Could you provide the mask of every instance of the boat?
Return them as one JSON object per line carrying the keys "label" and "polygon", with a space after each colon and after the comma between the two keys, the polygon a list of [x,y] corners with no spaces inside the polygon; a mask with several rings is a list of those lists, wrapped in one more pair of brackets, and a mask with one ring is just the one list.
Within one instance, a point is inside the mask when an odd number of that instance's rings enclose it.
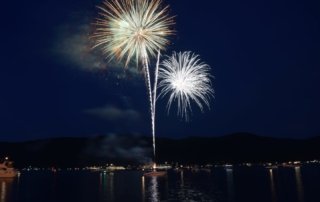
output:
{"label": "boat", "polygon": [[0,178],[13,178],[17,176],[18,175],[18,171],[17,170],[13,168],[13,163],[12,161],[8,161],[8,158],[5,158],[5,161],[2,163],[0,163]]}
{"label": "boat", "polygon": [[265,168],[270,169],[278,169],[278,165],[267,165],[269,166],[265,166]]}
{"label": "boat", "polygon": [[143,175],[147,177],[162,177],[167,176],[167,166],[163,167],[165,166],[157,166],[156,163],[149,164],[149,169],[146,169],[150,171],[143,174]]}
{"label": "boat", "polygon": [[233,165],[231,164],[225,164],[222,166],[226,169],[232,169],[233,167]]}
{"label": "boat", "polygon": [[167,175],[167,172],[165,171],[153,171],[145,173],[144,172],[144,176],[149,177],[162,177]]}

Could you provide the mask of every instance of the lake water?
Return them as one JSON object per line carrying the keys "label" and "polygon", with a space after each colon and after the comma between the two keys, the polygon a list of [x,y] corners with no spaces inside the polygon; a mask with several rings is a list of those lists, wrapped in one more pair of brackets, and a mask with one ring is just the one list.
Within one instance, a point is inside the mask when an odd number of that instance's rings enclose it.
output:
{"label": "lake water", "polygon": [[0,179],[0,202],[110,202],[161,201],[203,201],[228,202],[320,202],[320,166],[302,166],[304,167],[286,168],[280,168],[271,170],[261,167],[236,167],[232,169],[218,168],[211,169],[211,172],[205,171],[194,172],[188,171],[170,171],[166,177],[143,177],[142,172],[138,171],[122,171],[111,173],[106,173],[83,171],[60,171],[55,173],[47,171],[25,171],[17,178],[12,180],[6,179]]}

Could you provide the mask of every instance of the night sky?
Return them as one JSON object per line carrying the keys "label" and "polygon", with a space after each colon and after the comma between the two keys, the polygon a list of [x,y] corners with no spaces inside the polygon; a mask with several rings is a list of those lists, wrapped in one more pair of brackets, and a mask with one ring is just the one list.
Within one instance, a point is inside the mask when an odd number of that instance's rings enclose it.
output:
{"label": "night sky", "polygon": [[[203,114],[196,107],[189,123],[177,117],[173,110],[167,117],[165,100],[159,100],[157,108],[157,135],[168,137],[205,136],[219,136],[237,132],[248,132],[266,136],[300,138],[320,135],[320,1],[302,0],[283,1],[237,0],[220,1],[206,0],[189,1],[183,0],[166,0],[171,6],[171,13],[176,16],[176,34],[166,52],[168,55],[173,51],[192,51],[201,55],[202,59],[212,67],[213,81],[216,96],[211,102],[212,108]],[[88,137],[107,134],[132,134],[151,135],[148,100],[143,76],[133,66],[126,70],[119,64],[105,60],[99,50],[92,50],[89,36],[93,29],[92,23],[97,16],[97,7],[102,1],[86,0],[45,0],[23,1],[2,1],[1,24],[0,111],[0,140],[26,140],[42,138],[68,136],[74,137],[83,136]]]}

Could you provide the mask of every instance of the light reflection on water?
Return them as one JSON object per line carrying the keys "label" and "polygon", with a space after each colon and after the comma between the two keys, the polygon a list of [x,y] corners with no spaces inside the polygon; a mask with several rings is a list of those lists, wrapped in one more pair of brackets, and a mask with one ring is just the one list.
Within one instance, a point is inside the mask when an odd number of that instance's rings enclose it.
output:
{"label": "light reflection on water", "polygon": [[270,169],[260,168],[241,168],[235,167],[231,169],[214,168],[212,172],[206,172],[200,171],[194,172],[185,170],[183,171],[169,171],[167,177],[145,177],[141,171],[127,171],[110,173],[98,172],[58,172],[55,174],[48,172],[23,172],[19,179],[0,179],[0,202],[41,202],[45,201],[52,202],[68,202],[72,201],[83,202],[115,202],[128,201],[133,202],[184,201],[245,202],[288,202],[297,202],[320,201],[317,188],[320,187],[320,166],[310,170],[303,167]]}
{"label": "light reflection on water", "polygon": [[0,178],[0,202],[6,202],[10,200],[11,195],[11,191],[13,183],[13,181],[16,179],[10,178]]}
{"label": "light reflection on water", "polygon": [[301,171],[300,167],[295,167],[295,177],[296,181],[297,189],[298,198],[299,202],[304,202],[304,193],[302,179]]}
{"label": "light reflection on water", "polygon": [[1,202],[5,202],[6,200],[6,191],[7,193],[6,189],[6,185],[5,181],[2,181],[1,184],[1,199],[0,197],[1,201]]}
{"label": "light reflection on water", "polygon": [[182,169],[180,172],[180,183],[181,181],[180,186],[180,187],[184,187],[184,172]]}
{"label": "light reflection on water", "polygon": [[112,172],[109,173],[103,172],[101,173],[100,174],[100,194],[102,201],[114,202],[114,173]]}
{"label": "light reflection on water", "polygon": [[149,188],[149,190],[148,190],[150,194],[149,200],[147,201],[156,202],[160,201],[158,189],[158,183],[157,178],[159,178],[154,176],[152,177],[151,178]]}
{"label": "light reflection on water", "polygon": [[231,168],[227,168],[226,170],[227,174],[227,178],[228,194],[228,201],[230,202],[234,202],[235,200],[234,182],[233,173],[233,169]]}
{"label": "light reflection on water", "polygon": [[145,200],[145,176],[142,176],[142,201],[144,202]]}
{"label": "light reflection on water", "polygon": [[271,194],[272,202],[276,202],[277,201],[276,190],[275,186],[274,177],[273,170],[271,169],[269,169],[270,180],[270,184]]}
{"label": "light reflection on water", "polygon": [[[204,201],[209,202],[213,201],[210,197],[199,188],[192,183],[194,180],[199,181],[195,179],[190,179],[189,177],[194,175],[198,175],[200,173],[190,173],[187,171],[182,170],[177,173],[179,177],[178,179],[177,177],[176,187],[175,185],[173,189],[171,186],[170,193],[168,199],[170,201],[186,201],[184,202],[191,201]],[[203,176],[207,179],[210,179],[208,173],[204,173],[207,175]]]}

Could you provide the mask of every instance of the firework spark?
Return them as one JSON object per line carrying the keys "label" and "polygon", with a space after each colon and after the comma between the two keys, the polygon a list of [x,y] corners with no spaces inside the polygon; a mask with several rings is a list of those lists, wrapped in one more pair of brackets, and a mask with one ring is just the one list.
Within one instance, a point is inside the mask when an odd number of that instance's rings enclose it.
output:
{"label": "firework spark", "polygon": [[202,112],[205,105],[210,107],[209,100],[213,95],[214,91],[213,91],[210,79],[210,68],[207,64],[200,62],[199,56],[194,54],[190,52],[183,52],[175,53],[175,51],[172,55],[163,61],[160,69],[159,70],[159,88],[161,88],[160,96],[164,96],[168,94],[169,98],[167,106],[169,112],[172,102],[177,101],[178,111],[178,115],[188,120],[188,113],[192,111],[191,106],[191,101],[194,101]]}
{"label": "firework spark", "polygon": [[149,56],[155,57],[158,50],[164,50],[169,41],[167,37],[173,34],[173,30],[169,29],[174,23],[173,18],[168,15],[169,6],[161,8],[162,0],[112,0],[109,1],[105,0],[102,6],[98,7],[100,10],[100,17],[96,23],[97,29],[93,36],[95,43],[94,47],[100,47],[110,60],[115,57],[120,60],[126,57],[126,67],[133,57],[138,62],[142,60],[143,64],[145,59],[149,63]]}

